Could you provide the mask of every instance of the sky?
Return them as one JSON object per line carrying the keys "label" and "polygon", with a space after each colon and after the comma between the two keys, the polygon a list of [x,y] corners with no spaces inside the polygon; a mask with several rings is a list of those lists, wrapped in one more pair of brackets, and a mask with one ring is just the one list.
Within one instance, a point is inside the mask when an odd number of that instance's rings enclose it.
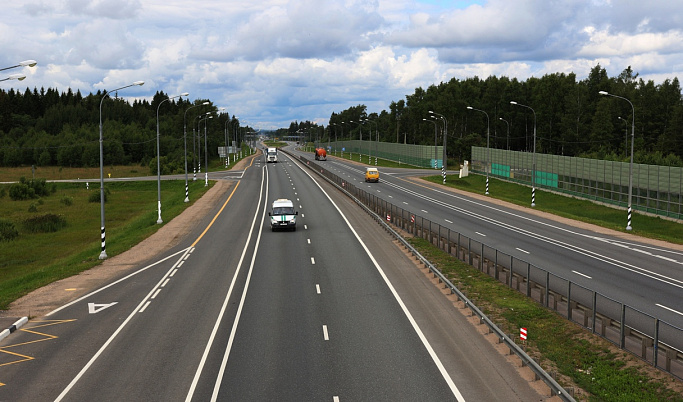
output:
{"label": "sky", "polygon": [[80,90],[83,95],[100,90],[109,90],[142,80],[145,86],[127,88],[118,94],[124,98],[150,100],[158,90],[172,96],[188,91],[190,100],[207,99],[251,126],[265,130],[288,127],[292,121],[310,121],[326,125],[331,114],[363,103],[369,113],[389,110],[389,104],[415,92],[416,88],[469,77],[505,76],[522,80],[554,73],[575,73],[579,79],[586,78],[591,68],[599,64],[613,77],[629,66],[643,79],[661,83],[666,79],[683,78],[683,0],[298,0],[4,0],[0,20],[0,69],[31,58],[39,62],[36,67],[0,71],[0,80],[16,73],[27,74],[25,81],[0,81],[0,89],[50,88]]}

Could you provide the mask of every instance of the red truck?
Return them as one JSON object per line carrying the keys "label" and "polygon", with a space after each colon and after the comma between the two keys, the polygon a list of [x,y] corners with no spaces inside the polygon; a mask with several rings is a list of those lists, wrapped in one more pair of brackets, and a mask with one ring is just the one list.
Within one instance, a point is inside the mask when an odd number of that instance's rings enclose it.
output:
{"label": "red truck", "polygon": [[319,160],[324,161],[326,160],[326,150],[323,148],[316,148],[315,151],[315,160]]}

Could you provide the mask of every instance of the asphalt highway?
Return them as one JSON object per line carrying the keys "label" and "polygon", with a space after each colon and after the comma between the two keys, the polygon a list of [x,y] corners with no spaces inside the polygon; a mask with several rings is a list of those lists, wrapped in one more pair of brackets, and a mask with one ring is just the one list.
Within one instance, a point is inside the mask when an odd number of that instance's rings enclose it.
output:
{"label": "asphalt highway", "polygon": [[[312,177],[304,167],[282,155],[279,164],[265,164],[261,156],[241,174],[215,173],[235,181],[235,185],[184,240],[107,285],[30,323],[1,342],[4,359],[15,359],[13,364],[0,365],[0,401],[171,400],[201,401],[210,400],[512,400],[526,401],[542,399],[505,359],[474,328],[370,219],[345,197]],[[276,198],[291,198],[299,214],[296,232],[271,232],[267,211]]]}
{"label": "asphalt highway", "polygon": [[[505,207],[495,203],[441,189],[437,186],[406,179],[410,175],[438,175],[441,171],[392,169],[381,169],[380,183],[364,183],[364,167],[338,158],[328,158],[327,161],[315,162],[380,198],[482,243],[606,296],[603,302],[619,311],[617,302],[622,302],[652,317],[656,317],[678,328],[683,327],[683,250],[675,245],[654,246],[634,236],[625,235],[611,236],[542,218],[534,214]],[[542,203],[542,193],[536,192],[536,204]],[[642,319],[651,330],[652,320]],[[313,156],[299,151],[292,151],[299,155]],[[490,186],[490,193],[495,193],[495,186]],[[669,339],[669,343],[676,343],[676,339]],[[606,302],[607,297],[616,302]]]}

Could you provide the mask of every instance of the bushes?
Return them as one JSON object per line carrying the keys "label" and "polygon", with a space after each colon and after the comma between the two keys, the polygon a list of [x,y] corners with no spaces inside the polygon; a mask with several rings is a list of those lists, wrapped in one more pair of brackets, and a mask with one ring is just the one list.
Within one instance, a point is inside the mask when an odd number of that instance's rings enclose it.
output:
{"label": "bushes", "polygon": [[26,231],[30,233],[44,233],[55,232],[66,227],[67,223],[65,218],[61,215],[49,214],[45,214],[29,218],[23,221],[23,226]]}
{"label": "bushes", "polygon": [[70,206],[73,204],[74,198],[70,196],[64,196],[60,199],[60,203],[66,206]]}
{"label": "bushes", "polygon": [[0,219],[0,242],[5,241],[9,241],[7,242],[14,240],[18,236],[18,232],[12,222],[4,219]]}
{"label": "bushes", "polygon": [[16,201],[20,200],[35,199],[44,196],[48,196],[56,191],[56,187],[53,183],[49,188],[45,179],[35,179],[29,180],[24,177],[21,177],[19,183],[15,183],[10,186],[9,193],[11,199]]}
{"label": "bushes", "polygon": [[[97,191],[91,192],[90,196],[88,198],[88,202],[93,203],[100,202],[100,192],[99,190]],[[108,196],[109,198],[110,192],[109,188],[105,187],[104,190],[104,202],[106,203]]]}

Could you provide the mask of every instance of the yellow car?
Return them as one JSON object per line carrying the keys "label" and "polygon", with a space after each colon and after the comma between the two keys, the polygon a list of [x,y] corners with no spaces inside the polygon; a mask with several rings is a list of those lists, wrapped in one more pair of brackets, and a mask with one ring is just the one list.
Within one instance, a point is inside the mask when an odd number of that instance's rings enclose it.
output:
{"label": "yellow car", "polygon": [[376,168],[368,167],[370,168],[366,168],[365,177],[365,182],[379,182],[379,172]]}

